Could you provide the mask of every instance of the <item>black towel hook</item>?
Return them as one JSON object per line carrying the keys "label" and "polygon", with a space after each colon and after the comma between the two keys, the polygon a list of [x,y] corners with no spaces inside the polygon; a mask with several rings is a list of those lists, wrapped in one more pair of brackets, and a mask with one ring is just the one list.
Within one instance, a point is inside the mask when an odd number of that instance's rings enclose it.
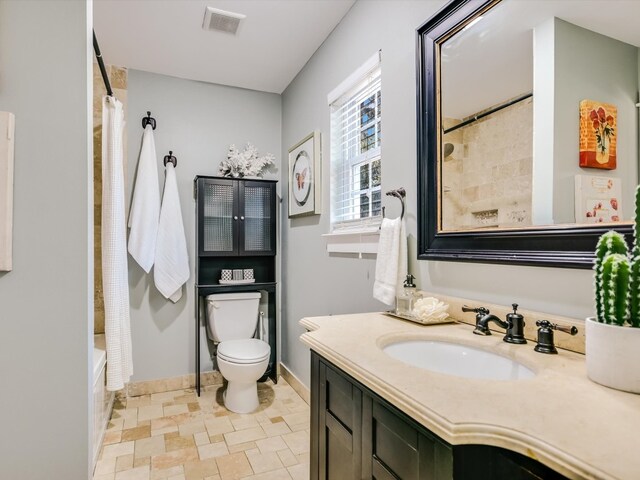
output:
{"label": "black towel hook", "polygon": [[177,158],[171,154],[173,154],[173,152],[171,151],[169,151],[169,155],[164,156],[164,166],[165,166],[170,162],[173,164],[174,168],[177,167]]}
{"label": "black towel hook", "polygon": [[151,117],[151,112],[147,110],[147,116],[142,118],[142,125],[143,129],[146,128],[147,124],[151,125],[153,130],[157,129],[156,128],[156,121],[155,119]]}

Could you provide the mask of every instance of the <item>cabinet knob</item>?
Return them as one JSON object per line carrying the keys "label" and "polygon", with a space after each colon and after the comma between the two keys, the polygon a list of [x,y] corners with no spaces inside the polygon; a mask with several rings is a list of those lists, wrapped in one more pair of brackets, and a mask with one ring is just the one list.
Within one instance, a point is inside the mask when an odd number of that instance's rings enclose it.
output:
{"label": "cabinet knob", "polygon": [[244,220],[245,218],[246,217],[242,216],[241,215],[240,220]]}
{"label": "cabinet knob", "polygon": [[238,216],[234,216],[233,218],[234,220],[238,220]]}

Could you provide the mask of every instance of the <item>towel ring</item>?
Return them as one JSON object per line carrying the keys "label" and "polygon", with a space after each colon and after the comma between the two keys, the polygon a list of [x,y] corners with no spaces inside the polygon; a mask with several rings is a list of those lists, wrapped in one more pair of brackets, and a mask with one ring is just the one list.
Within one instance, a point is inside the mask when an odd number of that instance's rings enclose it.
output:
{"label": "towel ring", "polygon": [[177,158],[171,154],[174,152],[170,151],[169,150],[169,155],[164,156],[164,164],[165,168],[168,162],[169,164],[169,162],[173,164],[174,168],[177,167]]}
{"label": "towel ring", "polygon": [[[404,188],[400,186],[400,188],[386,192],[386,196],[392,196],[397,198],[400,200],[402,209],[400,218],[403,219],[405,211],[405,202],[406,192]],[[383,206],[383,214],[383,218],[385,218],[385,209]]]}
{"label": "towel ring", "polygon": [[142,118],[142,126],[144,130],[149,123],[154,131],[156,128],[156,121],[155,119],[151,117],[151,112],[147,110],[147,116]]}

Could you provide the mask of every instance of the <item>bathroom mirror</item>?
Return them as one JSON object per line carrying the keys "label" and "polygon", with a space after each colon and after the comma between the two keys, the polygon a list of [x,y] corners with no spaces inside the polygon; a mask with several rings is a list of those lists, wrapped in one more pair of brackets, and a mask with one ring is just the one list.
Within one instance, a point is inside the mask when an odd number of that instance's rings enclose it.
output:
{"label": "bathroom mirror", "polygon": [[629,235],[634,211],[634,194],[638,179],[638,109],[640,33],[633,21],[640,17],[640,2],[614,2],[596,0],[585,2],[518,0],[453,0],[418,29],[418,257],[424,259],[510,263],[590,268],[597,239],[605,231],[612,228]]}

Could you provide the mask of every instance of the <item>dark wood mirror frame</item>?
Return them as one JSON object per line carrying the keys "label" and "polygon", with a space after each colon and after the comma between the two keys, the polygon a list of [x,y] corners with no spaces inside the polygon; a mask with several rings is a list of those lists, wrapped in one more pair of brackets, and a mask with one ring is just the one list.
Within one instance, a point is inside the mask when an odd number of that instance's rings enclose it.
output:
{"label": "dark wood mirror frame", "polygon": [[[417,216],[418,226],[418,259],[489,263],[497,263],[574,268],[592,268],[595,246],[600,235],[609,230],[612,226],[603,227],[579,225],[532,227],[526,229],[489,231],[439,232],[439,214],[438,201],[440,188],[439,181],[438,115],[439,109],[437,94],[440,90],[437,61],[437,44],[465,25],[469,20],[498,2],[494,0],[452,0],[417,30],[417,96],[418,186]],[[614,228],[625,236],[631,244],[632,230],[630,223]]]}

